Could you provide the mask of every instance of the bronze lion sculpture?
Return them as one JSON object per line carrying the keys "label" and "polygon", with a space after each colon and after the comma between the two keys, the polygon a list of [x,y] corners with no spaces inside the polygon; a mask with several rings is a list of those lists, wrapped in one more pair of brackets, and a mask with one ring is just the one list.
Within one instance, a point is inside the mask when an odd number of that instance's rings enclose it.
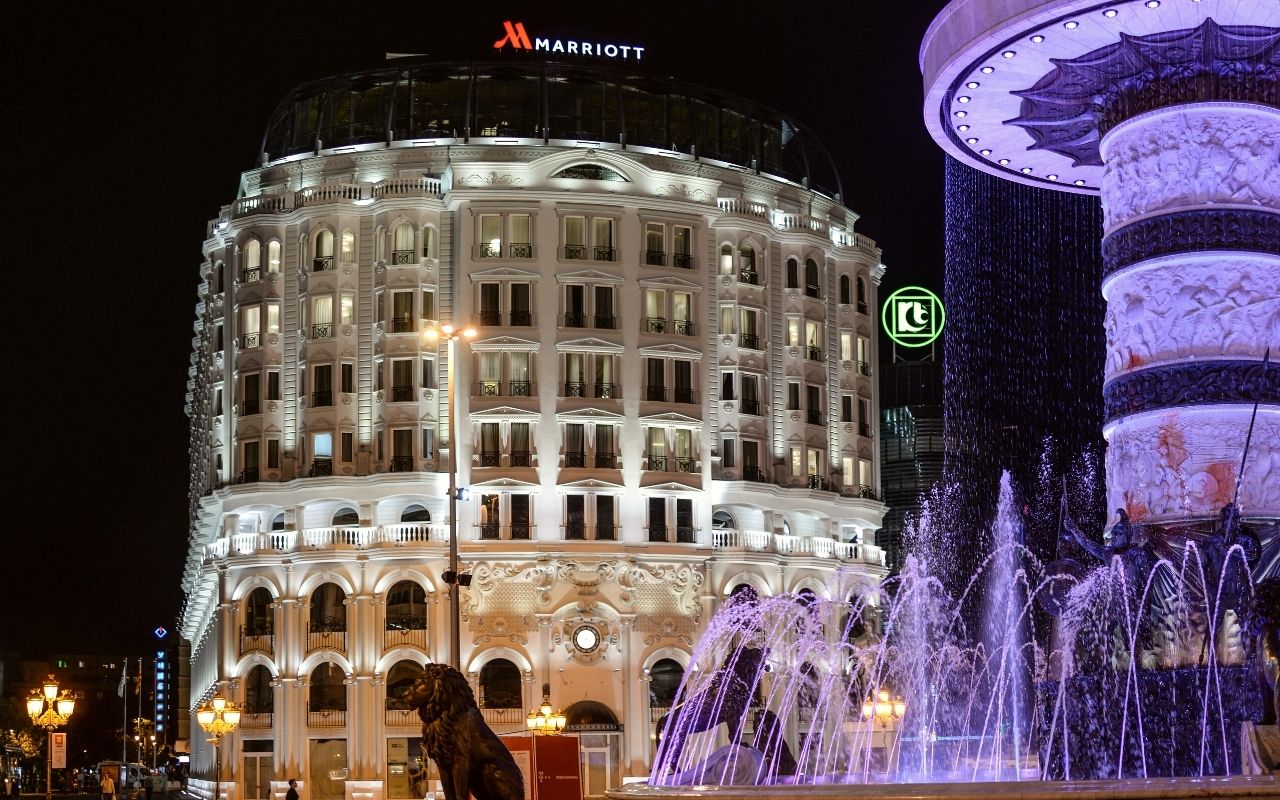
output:
{"label": "bronze lion sculpture", "polygon": [[428,664],[422,675],[403,697],[411,707],[416,708],[423,723],[423,738],[427,754],[439,767],[446,800],[468,800],[472,795],[479,800],[524,800],[523,777],[510,752],[484,721],[467,680],[459,671],[441,664]]}

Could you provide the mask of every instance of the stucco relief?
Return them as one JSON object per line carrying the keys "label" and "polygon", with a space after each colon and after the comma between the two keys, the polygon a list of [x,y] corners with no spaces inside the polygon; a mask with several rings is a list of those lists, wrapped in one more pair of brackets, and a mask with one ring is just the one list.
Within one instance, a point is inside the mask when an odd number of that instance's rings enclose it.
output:
{"label": "stucco relief", "polygon": [[1259,108],[1230,108],[1181,110],[1154,115],[1151,120],[1121,126],[1103,140],[1101,149],[1105,165],[1101,191],[1105,230],[1111,230],[1136,216],[1194,205],[1211,204],[1254,205],[1273,208],[1280,206],[1280,112]]}
{"label": "stucco relief", "polygon": [[1254,258],[1227,257],[1184,264],[1171,263],[1152,269],[1139,269],[1119,277],[1107,287],[1108,302],[1104,322],[1107,345],[1105,375],[1108,380],[1121,373],[1148,366],[1190,358],[1234,356],[1260,356],[1266,343],[1280,342],[1280,260]]}
{"label": "stucco relief", "polygon": [[[1168,522],[1190,517],[1212,518],[1233,497],[1252,408],[1245,406],[1221,406],[1171,412],[1122,422],[1111,434],[1106,455],[1108,509],[1125,508],[1136,522]],[[1240,507],[1246,516],[1280,516],[1280,408],[1268,405],[1259,410],[1240,493]]]}

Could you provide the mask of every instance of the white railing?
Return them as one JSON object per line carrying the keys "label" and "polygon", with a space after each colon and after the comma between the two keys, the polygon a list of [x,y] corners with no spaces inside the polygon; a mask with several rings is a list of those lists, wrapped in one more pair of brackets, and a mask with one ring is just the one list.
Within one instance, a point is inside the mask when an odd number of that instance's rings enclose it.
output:
{"label": "white railing", "polygon": [[717,205],[721,213],[745,216],[768,220],[770,213],[769,208],[765,204],[734,198],[718,198]]}
{"label": "white railing", "polygon": [[715,550],[740,550],[788,555],[805,555],[819,558],[884,566],[884,554],[882,549],[873,545],[839,542],[829,538],[778,534],[764,531],[752,531],[728,529],[721,529],[712,532],[712,545]]}
{"label": "white railing", "polygon": [[363,199],[363,189],[360,184],[338,183],[327,183],[305,188],[294,193],[294,208],[300,208],[310,204],[340,201],[357,201]]}
{"label": "white railing", "polygon": [[807,215],[781,212],[774,217],[774,226],[781,230],[804,230],[817,233],[823,236],[828,236],[829,223],[825,220]]}
{"label": "white railing", "polygon": [[304,529],[300,531],[279,531],[255,533],[237,533],[205,545],[206,559],[220,559],[232,555],[249,555],[262,552],[287,553],[305,549],[320,549],[343,548],[365,549],[373,547],[434,543],[441,544],[448,542],[448,526],[443,524],[400,523],[380,526],[350,526]]}
{"label": "white railing", "polygon": [[440,179],[423,177],[419,178],[397,179],[383,181],[372,186],[372,197],[377,198],[391,196],[416,196],[420,195],[441,196],[443,192]]}
{"label": "white railing", "polygon": [[279,213],[291,210],[290,197],[286,195],[258,195],[251,197],[243,198],[236,201],[232,208],[232,217],[237,218],[264,213]]}

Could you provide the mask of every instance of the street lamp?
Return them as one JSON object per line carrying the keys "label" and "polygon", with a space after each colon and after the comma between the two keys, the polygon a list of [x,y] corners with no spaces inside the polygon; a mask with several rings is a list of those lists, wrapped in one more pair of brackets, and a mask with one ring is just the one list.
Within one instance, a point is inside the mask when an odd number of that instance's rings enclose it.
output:
{"label": "street lamp", "polygon": [[46,761],[46,800],[51,797],[51,774],[53,755],[53,732],[57,728],[67,724],[74,711],[75,697],[67,690],[59,690],[59,685],[51,674],[41,688],[33,690],[26,702],[28,715],[34,724],[45,729],[48,734],[48,753]]}
{"label": "street lamp", "polygon": [[[459,330],[448,324],[437,327],[424,328],[424,336],[429,339],[437,340],[442,338],[448,341],[448,364],[447,381],[448,415],[450,430],[449,455],[449,559],[448,568],[443,577],[448,584],[451,608],[450,637],[451,663],[454,669],[461,671],[460,633],[458,532],[457,525],[457,503],[459,491],[457,484],[457,461],[458,427],[456,417],[456,398],[457,388],[455,378],[457,341],[476,337],[477,331],[470,327]],[[469,582],[469,576],[460,580]]]}
{"label": "street lamp", "polygon": [[220,740],[226,735],[232,733],[238,726],[242,712],[236,705],[226,700],[218,693],[212,699],[201,704],[195,712],[198,723],[204,731],[212,737],[209,741],[215,746],[215,789],[214,800],[221,799],[221,765]]}
{"label": "street lamp", "polygon": [[886,751],[885,768],[887,774],[891,766],[890,759],[892,749],[888,742],[888,728],[890,724],[899,721],[906,715],[906,703],[902,698],[891,699],[889,691],[880,690],[874,701],[868,700],[862,704],[862,717],[873,724],[880,723],[882,739]]}
{"label": "street lamp", "polygon": [[150,737],[150,743],[152,759],[152,770],[155,771],[156,767],[156,737],[153,733]]}

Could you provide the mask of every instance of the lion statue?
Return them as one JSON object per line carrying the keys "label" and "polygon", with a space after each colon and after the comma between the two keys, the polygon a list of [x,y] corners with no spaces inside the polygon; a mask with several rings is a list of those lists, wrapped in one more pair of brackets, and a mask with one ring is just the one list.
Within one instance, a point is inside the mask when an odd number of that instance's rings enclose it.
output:
{"label": "lion statue", "polygon": [[524,800],[523,777],[508,749],[486,724],[467,681],[460,671],[441,664],[427,664],[423,674],[406,693],[404,700],[418,711],[423,723],[423,740],[428,755],[439,767],[446,800],[468,800],[473,796],[478,800]]}

